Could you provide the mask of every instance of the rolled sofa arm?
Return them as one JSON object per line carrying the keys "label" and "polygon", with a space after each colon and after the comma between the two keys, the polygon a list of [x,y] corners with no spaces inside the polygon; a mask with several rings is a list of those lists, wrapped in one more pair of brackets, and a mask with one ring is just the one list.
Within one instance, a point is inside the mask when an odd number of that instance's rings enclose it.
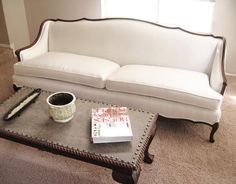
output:
{"label": "rolled sofa arm", "polygon": [[210,84],[212,88],[223,95],[225,91],[227,84],[227,82],[225,74],[225,69],[226,51],[226,42],[225,38],[221,37],[218,37],[222,40],[219,41],[217,45],[215,57],[213,63],[212,69],[210,77]]}
{"label": "rolled sofa arm", "polygon": [[48,36],[49,26],[52,21],[48,20],[46,20],[41,24],[40,29],[38,35],[34,42],[28,46],[25,47],[20,49],[16,50],[15,54],[17,55],[18,61],[22,61],[31,59],[35,57],[44,53],[48,52]]}

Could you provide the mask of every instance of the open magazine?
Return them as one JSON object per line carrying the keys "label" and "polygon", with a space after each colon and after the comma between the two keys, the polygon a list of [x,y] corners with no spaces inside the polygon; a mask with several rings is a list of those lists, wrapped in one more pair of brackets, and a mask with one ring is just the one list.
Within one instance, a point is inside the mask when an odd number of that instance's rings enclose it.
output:
{"label": "open magazine", "polygon": [[94,143],[99,143],[120,142],[124,142],[131,141],[133,136],[127,107],[109,107],[105,108],[100,108],[92,109],[92,123],[91,127],[92,131],[91,130],[93,144]]}

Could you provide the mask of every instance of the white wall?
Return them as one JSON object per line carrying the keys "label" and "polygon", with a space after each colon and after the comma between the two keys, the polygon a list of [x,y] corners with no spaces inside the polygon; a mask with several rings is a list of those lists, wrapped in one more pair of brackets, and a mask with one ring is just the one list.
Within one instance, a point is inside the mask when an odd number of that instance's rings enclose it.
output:
{"label": "white wall", "polygon": [[26,19],[25,11],[24,0],[2,0],[3,11],[4,13],[6,24],[9,40],[10,44],[15,46],[13,47],[16,49],[17,49],[27,45],[30,43],[29,40],[29,36],[28,27]]}
{"label": "white wall", "polygon": [[25,0],[25,4],[26,14],[28,25],[30,37],[31,42],[35,39],[38,33],[41,22],[46,19],[51,18],[72,19],[77,19],[85,17],[88,18],[100,18],[101,16],[101,1],[99,0]]}
{"label": "white wall", "polygon": [[226,73],[236,74],[236,0],[216,0],[214,12],[212,28],[212,33],[216,35],[220,35],[225,37],[226,38],[227,46],[226,69]]}
{"label": "white wall", "polygon": [[0,0],[0,46],[4,44],[5,45],[9,45],[9,40],[7,31],[5,19],[3,10],[2,5],[2,1]]}

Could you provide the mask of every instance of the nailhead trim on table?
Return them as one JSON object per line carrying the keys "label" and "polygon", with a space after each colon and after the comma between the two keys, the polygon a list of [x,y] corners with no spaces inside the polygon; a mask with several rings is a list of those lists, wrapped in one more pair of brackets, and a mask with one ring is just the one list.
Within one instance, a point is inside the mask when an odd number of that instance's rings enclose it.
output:
{"label": "nailhead trim on table", "polygon": [[[95,160],[110,164],[115,165],[119,167],[124,167],[128,169],[135,170],[139,168],[139,164],[142,160],[142,157],[145,150],[147,146],[150,135],[146,133],[150,133],[150,125],[151,123],[154,119],[156,115],[150,112],[145,111],[140,109],[137,109],[129,107],[128,109],[131,111],[136,111],[144,113],[150,114],[150,117],[146,126],[144,132],[141,137],[134,153],[133,159],[129,162],[125,162],[125,161],[117,157],[99,154],[87,151],[88,150],[80,150],[76,148],[67,146],[57,142],[53,142],[45,139],[31,136],[24,133],[20,133],[13,131],[12,131],[5,129],[0,129],[0,134],[7,136],[12,137],[12,136],[17,139],[26,141],[35,144],[42,146],[45,146],[49,148],[53,148],[53,149],[78,156]],[[117,105],[114,105],[107,103],[101,101],[97,102],[93,100],[78,98],[82,103],[92,103],[101,104],[109,106],[118,107]],[[12,96],[7,99],[3,104],[7,102],[12,97],[23,90],[31,89],[34,90],[34,88],[24,86],[19,90]],[[41,93],[51,93],[53,92],[43,90]]]}

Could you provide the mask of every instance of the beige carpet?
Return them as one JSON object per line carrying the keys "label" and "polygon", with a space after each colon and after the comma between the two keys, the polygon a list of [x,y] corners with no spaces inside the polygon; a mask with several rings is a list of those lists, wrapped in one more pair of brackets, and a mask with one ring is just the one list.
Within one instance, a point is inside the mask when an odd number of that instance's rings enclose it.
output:
{"label": "beige carpet", "polygon": [[[200,184],[236,184],[236,87],[236,77],[227,77],[229,85],[226,92],[223,104],[223,113],[219,129],[216,134],[216,142],[212,144],[208,142],[210,128],[204,125],[196,125],[188,122],[168,120],[163,118],[159,119],[157,131],[150,150],[155,156],[154,162],[150,165],[146,164],[142,164],[142,171],[139,180],[140,184]],[[115,183],[112,179],[110,170],[61,156],[42,151],[0,138],[0,184],[54,184],[69,183],[67,184],[86,183],[104,184],[111,183]],[[7,98],[12,92],[11,84],[12,66],[12,62],[7,61],[0,65],[0,100]]]}
{"label": "beige carpet", "polygon": [[13,93],[12,84],[13,64],[14,61],[15,63],[15,60],[13,60],[13,54],[11,49],[1,48],[0,46],[0,103],[10,95]]}

